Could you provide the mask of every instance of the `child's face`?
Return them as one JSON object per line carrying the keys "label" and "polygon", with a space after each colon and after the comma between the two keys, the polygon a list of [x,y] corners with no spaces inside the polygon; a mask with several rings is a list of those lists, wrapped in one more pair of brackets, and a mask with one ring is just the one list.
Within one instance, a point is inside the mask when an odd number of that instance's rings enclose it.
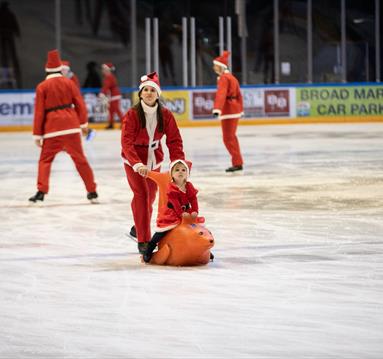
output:
{"label": "child's face", "polygon": [[186,181],[187,177],[187,169],[184,164],[180,163],[178,163],[174,165],[174,166],[171,173],[172,177],[176,183],[182,183]]}

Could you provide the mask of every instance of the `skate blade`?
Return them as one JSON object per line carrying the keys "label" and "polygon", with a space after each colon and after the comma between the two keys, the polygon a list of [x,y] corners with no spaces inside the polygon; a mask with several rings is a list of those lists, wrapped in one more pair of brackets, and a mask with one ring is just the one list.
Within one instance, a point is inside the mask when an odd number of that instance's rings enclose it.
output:
{"label": "skate blade", "polygon": [[137,243],[137,238],[133,236],[129,233],[125,233],[125,236],[129,237],[130,239]]}
{"label": "skate blade", "polygon": [[41,201],[32,202],[34,201],[28,201],[28,207],[35,207],[40,208],[44,207],[44,203]]}
{"label": "skate blade", "polygon": [[237,170],[239,171],[230,172],[226,172],[225,171],[226,175],[231,176],[240,176],[244,175],[244,170]]}

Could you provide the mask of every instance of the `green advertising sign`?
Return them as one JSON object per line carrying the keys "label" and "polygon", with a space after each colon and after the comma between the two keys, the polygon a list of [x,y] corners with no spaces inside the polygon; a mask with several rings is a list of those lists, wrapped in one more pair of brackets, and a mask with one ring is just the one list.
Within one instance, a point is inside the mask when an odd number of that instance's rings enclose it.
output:
{"label": "green advertising sign", "polygon": [[296,97],[297,117],[314,116],[370,116],[383,115],[383,86],[341,86],[337,87],[312,87],[296,88]]}

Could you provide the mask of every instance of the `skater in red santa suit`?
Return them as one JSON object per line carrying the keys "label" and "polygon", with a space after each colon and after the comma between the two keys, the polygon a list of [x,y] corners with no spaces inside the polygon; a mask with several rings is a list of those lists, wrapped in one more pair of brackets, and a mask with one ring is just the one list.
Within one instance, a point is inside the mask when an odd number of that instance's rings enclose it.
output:
{"label": "skater in red santa suit", "polygon": [[153,203],[156,195],[157,185],[151,180],[146,178],[149,171],[159,171],[164,157],[161,141],[162,137],[166,135],[166,145],[169,151],[169,155],[172,162],[179,159],[184,160],[183,143],[177,124],[173,115],[170,111],[161,105],[159,98],[161,91],[158,75],[154,72],[142,77],[138,94],[139,100],[137,104],[128,111],[123,120],[121,139],[123,160],[128,182],[133,192],[133,197],[131,205],[135,225],[131,228],[130,235],[137,238],[139,252],[143,254],[151,237],[150,227]]}
{"label": "skater in red santa suit", "polygon": [[81,90],[81,86],[78,78],[75,74],[71,69],[70,66],[70,62],[65,60],[62,60],[62,72],[63,76],[68,78],[74,82],[77,87]]}
{"label": "skater in red santa suit", "polygon": [[42,202],[49,189],[49,181],[51,165],[57,153],[64,151],[70,155],[85,185],[87,192],[87,197],[91,202],[95,202],[98,196],[96,190],[96,186],[93,173],[83,151],[81,140],[81,132],[87,130],[87,113],[85,104],[79,90],[74,82],[63,76],[61,72],[62,67],[60,57],[57,50],[48,51],[48,57],[45,69],[47,75],[45,80],[40,83],[36,88],[35,109],[33,127],[33,133],[36,145],[41,148],[38,170],[38,175],[37,186],[38,192],[28,200],[35,203]]}
{"label": "skater in red santa suit", "polygon": [[213,69],[218,76],[217,81],[217,90],[214,103],[213,115],[221,120],[221,125],[224,144],[231,157],[232,166],[226,169],[226,172],[234,172],[243,170],[243,159],[241,153],[238,139],[236,133],[238,125],[239,119],[243,114],[243,99],[240,90],[239,82],[228,69],[228,63],[230,52],[224,51],[222,55],[213,60]]}
{"label": "skater in red santa suit", "polygon": [[120,109],[121,92],[118,86],[117,79],[113,72],[116,70],[112,63],[105,63],[102,65],[103,83],[101,91],[102,92],[98,95],[103,102],[108,104],[109,108],[108,124],[106,129],[114,129],[114,117],[116,113],[121,123],[123,115]]}

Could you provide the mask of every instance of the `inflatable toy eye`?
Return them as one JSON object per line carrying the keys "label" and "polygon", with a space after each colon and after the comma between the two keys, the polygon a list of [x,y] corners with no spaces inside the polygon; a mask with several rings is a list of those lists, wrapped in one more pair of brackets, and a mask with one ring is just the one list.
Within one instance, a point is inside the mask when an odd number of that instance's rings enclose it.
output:
{"label": "inflatable toy eye", "polygon": [[200,230],[199,235],[203,235],[203,232],[201,231]]}

